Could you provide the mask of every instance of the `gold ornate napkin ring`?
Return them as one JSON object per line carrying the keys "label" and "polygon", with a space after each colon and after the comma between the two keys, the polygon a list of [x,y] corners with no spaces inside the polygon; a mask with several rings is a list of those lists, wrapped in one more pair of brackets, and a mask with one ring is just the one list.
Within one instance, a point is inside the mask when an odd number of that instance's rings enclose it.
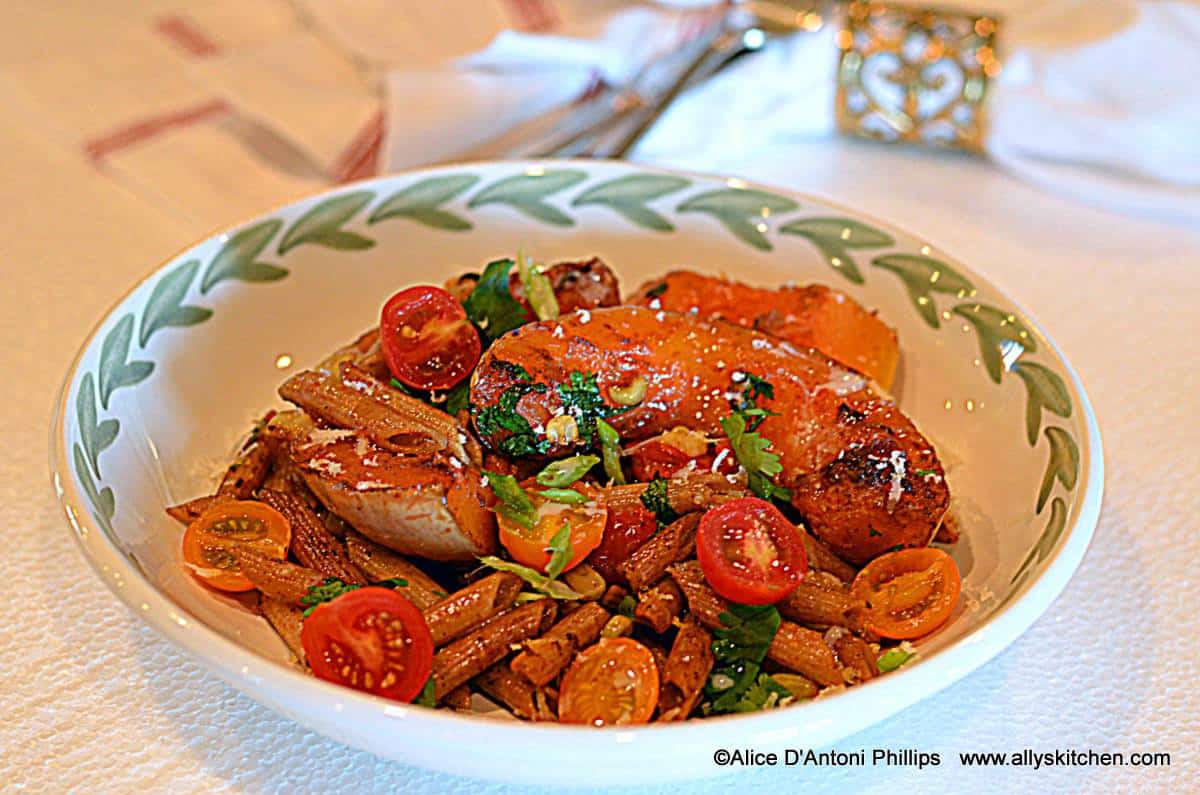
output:
{"label": "gold ornate napkin ring", "polygon": [[999,21],[997,17],[872,1],[856,0],[845,5],[843,26],[836,36],[841,55],[837,74],[836,115],[838,129],[843,133],[889,142],[906,142],[948,147],[977,152],[982,151],[986,127],[986,101],[990,79],[1000,72],[995,43]]}

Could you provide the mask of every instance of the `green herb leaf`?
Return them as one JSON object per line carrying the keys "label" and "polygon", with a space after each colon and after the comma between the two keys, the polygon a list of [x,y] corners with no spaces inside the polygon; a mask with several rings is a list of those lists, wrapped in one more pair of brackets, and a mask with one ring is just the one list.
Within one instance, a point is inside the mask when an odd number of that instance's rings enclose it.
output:
{"label": "green herb leaf", "polygon": [[546,550],[551,556],[546,568],[546,576],[551,580],[555,580],[562,572],[573,556],[573,549],[570,536],[570,521],[564,521],[563,527],[553,536]]}
{"label": "green herb leaf", "polygon": [[470,391],[469,378],[466,378],[447,393],[444,405],[446,412],[453,416],[457,415],[461,411],[467,409],[469,404]]}
{"label": "green herb leaf", "polygon": [[483,470],[489,485],[500,502],[494,510],[506,518],[528,529],[532,529],[536,523],[537,512],[530,497],[520,486],[514,476],[501,474],[488,470]]}
{"label": "green herb leaf", "polygon": [[530,259],[518,251],[517,260],[518,273],[528,301],[539,320],[547,320],[556,319],[559,315],[559,307],[551,282]]}
{"label": "green herb leaf", "polygon": [[479,557],[480,563],[490,568],[515,574],[540,593],[552,598],[563,600],[582,600],[583,596],[558,580],[552,579],[532,568],[493,556]]}
{"label": "green herb leaf", "polygon": [[621,466],[619,445],[620,441],[619,435],[613,427],[602,419],[596,419],[596,427],[600,442],[604,469],[611,482],[617,484],[625,484],[626,480]]}
{"label": "green herb leaf", "polygon": [[514,264],[511,259],[501,259],[488,264],[475,287],[463,304],[468,317],[484,334],[488,340],[493,340],[525,323],[528,319],[525,308],[513,298],[509,290],[509,274]]}
{"label": "green herb leaf", "polygon": [[545,392],[548,388],[543,384],[533,384],[522,382],[513,385],[502,393],[496,404],[484,408],[478,412],[475,418],[476,427],[483,436],[491,436],[505,430],[510,434],[498,443],[499,450],[512,458],[544,453],[550,448],[549,442],[537,438],[529,422],[516,411],[517,403],[523,395],[532,392]]}
{"label": "green herb leaf", "polygon": [[628,594],[620,600],[617,609],[618,614],[631,618],[633,618],[638,601],[633,595]]}
{"label": "green herb leaf", "polygon": [[882,653],[877,660],[877,666],[881,672],[890,672],[899,668],[916,655],[900,647],[894,647]]}
{"label": "green herb leaf", "polygon": [[433,676],[430,675],[420,693],[416,698],[413,703],[419,706],[434,708],[436,707],[436,684]]}
{"label": "green herb leaf", "polygon": [[937,474],[936,470],[932,469],[921,469],[917,468],[919,469],[914,469],[914,474],[918,476],[923,477],[933,476]]}
{"label": "green herb leaf", "polygon": [[[319,605],[337,598],[351,591],[364,587],[357,584],[349,584],[337,578],[327,578],[321,584],[310,587],[307,594],[300,599],[300,603],[309,607],[303,612],[303,617],[308,617]],[[386,580],[370,583],[371,586],[391,588],[405,587],[409,584],[405,578],[391,578]]]}
{"label": "green herb leaf", "polygon": [[776,412],[771,411],[758,405],[758,400],[762,398],[774,400],[774,388],[765,378],[749,373],[744,373],[745,380],[740,398],[733,402],[733,409],[746,419],[746,430],[755,431],[768,416],[779,416]]}
{"label": "green herb leaf", "polygon": [[662,282],[646,291],[645,296],[652,298],[660,297],[665,293],[668,288],[668,282]]}
{"label": "green herb leaf", "polygon": [[725,431],[738,462],[747,473],[749,486],[752,492],[766,501],[776,497],[788,501],[792,495],[789,489],[775,485],[772,478],[783,471],[778,455],[768,451],[771,443],[758,434],[747,429],[747,420],[738,412],[721,420],[722,427]]}
{"label": "green herb leaf", "polygon": [[766,675],[760,675],[761,664],[782,620],[778,611],[773,605],[755,606],[731,604],[728,611],[719,616],[724,627],[713,631],[712,650],[717,664],[704,691],[712,700],[705,708],[706,714],[719,714],[752,711],[772,706],[791,692]]}
{"label": "green herb leaf", "polygon": [[588,502],[588,497],[575,490],[568,488],[549,488],[537,492],[537,494],[547,500],[560,503],[575,505],[581,505]]}
{"label": "green herb leaf", "polygon": [[679,514],[672,508],[668,498],[668,481],[660,476],[653,479],[642,493],[640,499],[644,507],[656,515],[660,527],[673,523],[679,518]]}
{"label": "green herb leaf", "polygon": [[617,407],[606,404],[600,393],[596,375],[573,370],[569,375],[567,384],[561,384],[557,387],[564,411],[576,419],[581,439],[588,443],[593,439],[597,426],[597,420],[613,416],[630,409],[626,407]]}
{"label": "green herb leaf", "polygon": [[592,455],[578,455],[550,463],[536,475],[536,481],[543,486],[561,489],[571,485],[587,474],[590,469],[600,462],[600,458]]}

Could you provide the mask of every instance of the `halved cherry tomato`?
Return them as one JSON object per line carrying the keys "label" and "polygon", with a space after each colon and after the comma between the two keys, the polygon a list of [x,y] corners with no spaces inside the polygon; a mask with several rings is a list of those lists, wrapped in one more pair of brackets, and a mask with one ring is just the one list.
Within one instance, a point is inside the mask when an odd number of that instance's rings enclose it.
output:
{"label": "halved cherry tomato", "polygon": [[581,652],[563,677],[558,704],[559,720],[566,723],[581,723],[596,726],[636,724],[649,722],[657,704],[659,691],[659,674],[653,655],[647,647],[630,638],[606,638]]}
{"label": "halved cherry tomato", "polygon": [[660,441],[652,440],[637,446],[630,454],[631,469],[634,479],[640,482],[648,482],[657,477],[669,477],[693,459],[685,451]]}
{"label": "halved cherry tomato", "polygon": [[729,600],[748,605],[762,605],[776,603],[795,589],[806,575],[808,568],[807,555],[798,529],[772,504],[754,497],[745,497],[721,504],[705,513],[697,529],[697,557],[708,582],[717,593]]}
{"label": "halved cherry tomato", "polygon": [[469,374],[480,358],[481,342],[478,333],[467,317],[462,305],[446,290],[431,286],[417,286],[399,292],[390,298],[382,309],[380,325],[380,342],[383,355],[393,375],[406,386],[426,390],[449,389]]}
{"label": "halved cherry tomato", "polygon": [[930,633],[948,620],[958,600],[961,589],[961,576],[952,558],[940,549],[926,547],[901,550],[885,554],[871,561],[859,572],[852,585],[851,596],[866,602],[868,610],[864,623],[882,637],[896,639],[913,639]]}
{"label": "halved cherry tomato", "polygon": [[657,528],[657,520],[655,514],[639,504],[617,509],[609,508],[602,541],[588,559],[589,564],[609,582],[623,582],[624,578],[619,571],[619,565],[653,536]]}
{"label": "halved cherry tomato", "polygon": [[425,619],[414,604],[390,588],[365,587],[350,591],[318,607],[304,621],[301,637],[306,656],[314,674],[319,678],[398,701],[411,702],[422,690],[432,670],[433,641]]}
{"label": "halved cherry tomato", "polygon": [[235,547],[247,548],[280,560],[285,559],[291,535],[290,522],[277,511],[264,503],[253,501],[224,500],[215,503],[188,526],[183,537],[183,555],[190,571],[204,584],[227,592],[241,592],[253,590],[254,584],[243,575],[231,549]]}
{"label": "halved cherry tomato", "polygon": [[536,481],[530,480],[523,484],[538,511],[538,517],[532,529],[526,528],[502,515],[498,515],[499,540],[516,562],[544,571],[552,558],[547,549],[552,539],[562,528],[565,522],[570,522],[570,537],[572,554],[563,571],[568,570],[580,564],[602,541],[608,513],[598,488],[581,482],[574,483],[570,488],[588,497],[589,501],[581,505],[571,505],[546,500],[538,495]]}

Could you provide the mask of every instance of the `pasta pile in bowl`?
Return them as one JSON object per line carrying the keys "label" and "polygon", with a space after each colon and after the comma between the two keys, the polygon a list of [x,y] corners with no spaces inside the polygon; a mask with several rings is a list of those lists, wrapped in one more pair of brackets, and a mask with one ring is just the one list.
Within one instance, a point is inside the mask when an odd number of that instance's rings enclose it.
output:
{"label": "pasta pile in bowl", "polygon": [[261,611],[305,668],[323,679],[402,702],[467,711],[478,693],[522,719],[609,726],[781,708],[881,676],[909,659],[909,644],[945,624],[959,600],[961,577],[952,558],[931,542],[954,540],[948,487],[935,449],[887,395],[899,359],[896,332],[849,297],[826,286],[762,288],[687,271],[667,272],[621,299],[617,274],[598,258],[543,266],[520,254],[444,284],[409,286],[382,302],[379,325],[279,386],[279,395],[294,407],[263,417],[212,494],[168,509],[182,523],[184,564],[201,583],[223,592],[257,592]]}

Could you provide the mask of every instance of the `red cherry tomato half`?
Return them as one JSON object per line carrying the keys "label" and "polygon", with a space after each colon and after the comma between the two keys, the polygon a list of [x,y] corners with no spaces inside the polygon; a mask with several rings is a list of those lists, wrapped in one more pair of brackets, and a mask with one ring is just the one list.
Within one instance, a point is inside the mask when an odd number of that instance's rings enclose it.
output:
{"label": "red cherry tomato half", "polygon": [[346,593],[329,602],[319,605],[304,622],[301,637],[307,659],[315,675],[321,679],[402,702],[411,702],[422,690],[432,670],[433,642],[429,629],[420,611],[407,599],[391,589],[380,587],[364,587]]}
{"label": "red cherry tomato half", "polygon": [[643,506],[639,504],[620,508],[610,508],[601,543],[588,559],[588,563],[609,582],[623,582],[624,578],[619,569],[620,564],[654,535],[657,528],[657,521],[655,515]]}
{"label": "red cherry tomato half", "polygon": [[634,479],[640,482],[648,482],[657,477],[670,477],[677,471],[685,466],[692,458],[684,451],[663,442],[655,440],[638,445],[630,454],[631,468]]}
{"label": "red cherry tomato half", "polygon": [[851,595],[867,604],[867,626],[883,637],[895,639],[913,639],[930,633],[949,619],[958,601],[961,590],[961,576],[952,558],[940,549],[925,547],[900,550],[875,558],[860,571],[852,584]]}
{"label": "red cherry tomato half", "polygon": [[480,358],[481,342],[478,333],[467,317],[462,305],[446,290],[430,286],[417,286],[399,292],[390,298],[381,311],[380,338],[383,355],[393,375],[406,386],[424,390],[442,390],[451,388],[470,373]]}
{"label": "red cherry tomato half", "polygon": [[717,593],[734,602],[750,605],[774,604],[795,589],[807,573],[808,561],[799,530],[773,505],[759,498],[745,497],[722,504],[704,514],[697,529],[697,557],[708,582]]}

